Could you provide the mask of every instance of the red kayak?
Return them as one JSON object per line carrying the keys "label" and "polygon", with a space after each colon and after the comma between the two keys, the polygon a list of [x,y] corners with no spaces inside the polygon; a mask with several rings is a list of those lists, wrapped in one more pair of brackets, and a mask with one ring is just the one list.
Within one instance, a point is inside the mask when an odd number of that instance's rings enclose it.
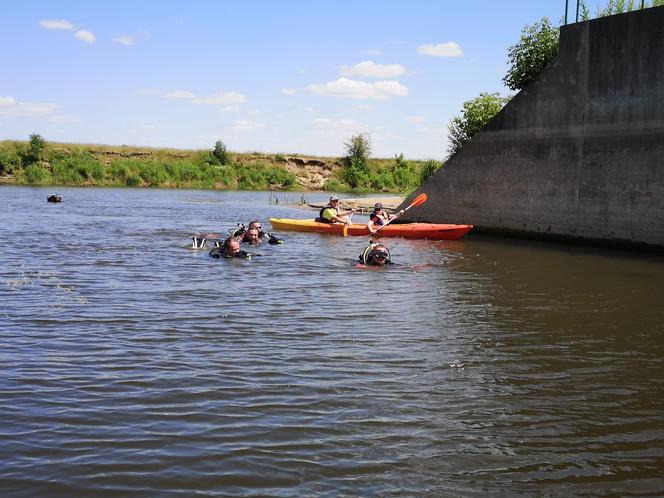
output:
{"label": "red kayak", "polygon": [[338,223],[322,223],[309,219],[299,219],[269,218],[274,229],[344,235],[382,237],[399,237],[409,239],[421,239],[454,240],[458,239],[470,231],[474,225],[415,223],[400,224],[392,223],[387,225],[374,235],[371,234],[366,224],[353,224],[348,226]]}

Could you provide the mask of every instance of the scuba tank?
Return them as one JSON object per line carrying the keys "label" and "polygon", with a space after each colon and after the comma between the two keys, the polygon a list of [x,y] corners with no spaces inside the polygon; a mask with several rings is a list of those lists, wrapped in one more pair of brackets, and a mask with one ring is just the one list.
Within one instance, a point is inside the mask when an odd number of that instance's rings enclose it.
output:
{"label": "scuba tank", "polygon": [[229,232],[231,236],[235,237],[239,237],[243,235],[246,231],[246,227],[244,224],[238,223],[237,222],[237,227],[233,229],[229,229]]}

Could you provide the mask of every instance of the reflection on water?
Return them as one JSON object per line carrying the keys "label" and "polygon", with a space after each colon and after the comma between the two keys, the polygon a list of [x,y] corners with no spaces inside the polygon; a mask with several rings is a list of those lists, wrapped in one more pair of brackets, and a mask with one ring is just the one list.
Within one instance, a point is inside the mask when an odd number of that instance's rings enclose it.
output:
{"label": "reflection on water", "polygon": [[63,203],[47,205],[45,189],[2,187],[0,274],[0,486],[4,496],[190,496],[196,493],[215,496],[422,496],[491,494],[580,495],[655,495],[663,488],[664,339],[661,334],[664,268],[661,258],[469,236],[460,241],[387,241],[397,268],[373,271],[357,270],[353,264],[368,240],[284,232],[285,245],[260,247],[251,261],[217,260],[190,248],[190,235],[197,230],[225,230],[253,218],[306,217],[310,213],[268,203],[268,194],[162,190],[62,189]]}

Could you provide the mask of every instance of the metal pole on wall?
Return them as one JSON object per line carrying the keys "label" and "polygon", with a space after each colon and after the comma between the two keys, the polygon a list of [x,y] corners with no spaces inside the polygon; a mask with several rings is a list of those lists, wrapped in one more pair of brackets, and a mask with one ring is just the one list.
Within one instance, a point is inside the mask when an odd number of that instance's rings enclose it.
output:
{"label": "metal pole on wall", "polygon": [[579,6],[580,2],[581,1],[577,0],[576,11],[576,22],[580,21],[579,20]]}
{"label": "metal pole on wall", "polygon": [[568,4],[569,0],[566,0],[565,3],[565,7],[564,22],[565,26],[567,24],[568,14]]}

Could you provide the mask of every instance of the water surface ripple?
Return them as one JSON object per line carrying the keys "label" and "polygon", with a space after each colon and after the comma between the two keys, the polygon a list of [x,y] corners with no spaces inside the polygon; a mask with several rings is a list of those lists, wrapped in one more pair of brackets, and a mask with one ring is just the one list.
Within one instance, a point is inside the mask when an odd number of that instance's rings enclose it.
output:
{"label": "water surface ripple", "polygon": [[285,245],[260,247],[252,261],[220,261],[187,247],[196,229],[226,230],[239,221],[260,218],[267,227],[267,216],[304,217],[310,214],[284,205],[269,205],[267,193],[62,188],[63,204],[46,205],[47,189],[2,186],[0,225],[0,492],[1,496],[431,496],[534,495],[557,496],[656,496],[664,489],[664,310],[664,266],[662,258],[469,236],[461,241],[388,241],[394,260],[404,265],[385,271],[358,270],[353,266],[367,239],[281,232]]}

